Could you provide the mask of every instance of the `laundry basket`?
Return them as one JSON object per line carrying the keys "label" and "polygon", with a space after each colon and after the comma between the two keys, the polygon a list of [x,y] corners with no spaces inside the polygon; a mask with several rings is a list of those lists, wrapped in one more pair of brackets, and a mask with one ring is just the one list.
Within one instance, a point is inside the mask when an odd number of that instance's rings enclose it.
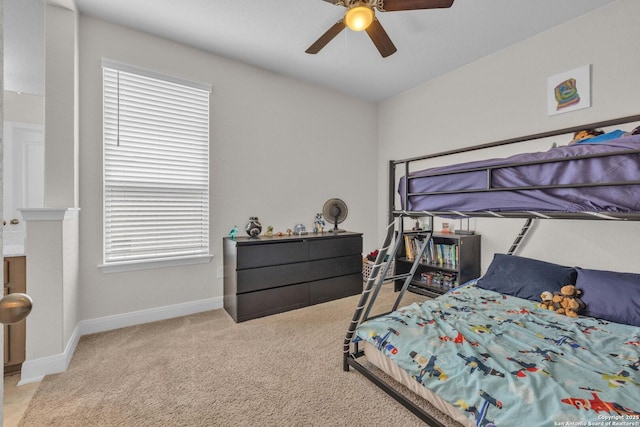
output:
{"label": "laundry basket", "polygon": [[[364,258],[363,261],[363,278],[365,281],[369,279],[374,267],[375,263]],[[394,273],[394,268],[395,264],[392,260],[392,264],[387,273],[385,277],[384,281],[390,280]],[[380,266],[380,274],[384,269],[387,263],[388,262],[383,262]]]}

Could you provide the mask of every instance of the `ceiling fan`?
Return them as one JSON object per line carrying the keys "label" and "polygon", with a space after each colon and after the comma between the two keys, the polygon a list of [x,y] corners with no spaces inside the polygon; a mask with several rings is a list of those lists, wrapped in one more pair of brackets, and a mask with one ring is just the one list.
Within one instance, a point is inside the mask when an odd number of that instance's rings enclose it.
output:
{"label": "ceiling fan", "polygon": [[316,54],[343,30],[346,26],[355,31],[365,30],[383,57],[386,57],[398,51],[375,15],[374,8],[381,12],[444,8],[448,8],[452,6],[454,0],[323,0],[335,5],[347,8],[344,17],[331,27],[305,51],[310,54]]}

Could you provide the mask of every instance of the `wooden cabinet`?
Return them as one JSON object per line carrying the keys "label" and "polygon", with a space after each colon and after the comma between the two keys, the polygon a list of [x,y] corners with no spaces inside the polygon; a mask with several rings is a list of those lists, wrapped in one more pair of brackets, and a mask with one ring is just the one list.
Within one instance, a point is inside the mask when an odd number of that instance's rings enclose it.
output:
{"label": "wooden cabinet", "polygon": [[[4,325],[5,338],[4,341],[4,370],[5,374],[15,372],[19,370],[26,357],[25,351],[26,339],[26,322],[24,321],[11,325]],[[26,256],[19,256],[17,257],[8,257],[4,258],[4,296],[13,293],[26,293]]]}
{"label": "wooden cabinet", "polygon": [[[420,262],[409,287],[410,291],[433,297],[440,295],[452,288],[480,276],[481,272],[481,236],[477,234],[470,235],[442,234],[434,233]],[[421,237],[420,233],[406,232],[403,247],[399,251],[395,266],[397,275],[410,272],[413,262],[410,245],[416,245]],[[398,290],[404,285],[404,280],[398,280],[393,286]]]}
{"label": "wooden cabinet", "polygon": [[360,233],[345,232],[275,237],[238,237],[234,239],[225,238],[223,244],[224,270],[224,308],[237,323],[243,321],[324,302],[360,293],[362,289],[362,237]]}

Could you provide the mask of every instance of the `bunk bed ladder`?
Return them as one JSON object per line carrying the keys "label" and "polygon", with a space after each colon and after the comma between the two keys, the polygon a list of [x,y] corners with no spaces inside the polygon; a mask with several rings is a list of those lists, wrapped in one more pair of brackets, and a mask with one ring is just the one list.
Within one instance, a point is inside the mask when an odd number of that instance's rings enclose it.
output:
{"label": "bunk bed ladder", "polygon": [[[344,341],[343,352],[343,370],[348,372],[349,368],[348,360],[351,347],[351,342],[356,328],[363,319],[367,319],[380,288],[391,265],[391,262],[383,263],[389,251],[395,230],[396,219],[393,216],[387,227],[385,239],[379,250],[375,261],[368,279],[365,283],[364,288],[351,321]],[[397,241],[392,250],[389,258],[394,259],[398,246]],[[373,295],[369,301],[369,296],[373,290]]]}
{"label": "bunk bed ladder", "polygon": [[[398,251],[402,244],[406,233],[402,228],[402,220],[398,219],[398,225],[394,217],[387,227],[387,231],[384,242],[379,250],[370,274],[366,282],[357,307],[349,327],[344,343],[344,370],[349,371],[347,360],[354,332],[359,323],[365,321],[370,318],[370,314],[379,292],[385,281],[404,280],[403,285],[399,292],[392,309],[385,314],[397,309],[417,270],[432,234],[432,231],[413,231],[409,233],[422,242],[417,249],[414,260],[409,272],[388,277],[387,274],[392,264],[391,260],[395,259]],[[396,234],[395,243],[391,246],[394,234]],[[398,226],[399,231],[394,230]],[[385,262],[388,256],[389,261]]]}
{"label": "bunk bed ladder", "polygon": [[397,252],[402,238],[401,235],[403,233],[398,233],[396,240],[387,262],[383,262],[386,258],[386,249],[382,255],[380,251],[376,259],[375,264],[383,263],[384,267],[381,272],[379,269],[377,273],[372,272],[370,279],[372,283],[372,295],[369,303],[366,308],[364,313],[361,317],[361,321],[365,321],[369,318],[371,310],[381,288],[385,281],[393,281],[403,279],[409,276],[409,272],[401,275],[397,275],[387,278],[386,275],[392,264],[392,260],[396,258]]}
{"label": "bunk bed ladder", "polygon": [[527,218],[527,219],[519,234],[517,236],[513,243],[508,252],[508,255],[513,255],[516,251],[523,240],[529,231],[531,227],[533,222],[533,218]]}
{"label": "bunk bed ladder", "polygon": [[[412,236],[422,238],[422,243],[416,252],[413,264],[409,272],[404,274],[396,275],[390,278],[385,278],[392,262],[383,263],[388,253],[390,261],[394,259],[403,242],[405,234],[402,225],[402,217],[397,218],[399,231],[395,232],[396,217],[387,226],[387,232],[384,243],[380,248],[370,275],[366,283],[344,341],[343,364],[343,370],[348,371],[352,367],[371,381],[428,425],[434,427],[445,427],[441,422],[379,377],[367,367],[356,360],[365,353],[358,349],[358,343],[351,343],[356,328],[360,322],[368,319],[370,311],[376,299],[378,293],[385,280],[400,280],[404,279],[404,283],[395,302],[393,310],[396,310],[416,271],[425,250],[432,235],[431,231],[409,232]],[[395,233],[396,235],[395,244],[390,252],[389,248]],[[371,300],[367,303],[369,295],[373,290]],[[353,353],[351,348],[353,344]]]}

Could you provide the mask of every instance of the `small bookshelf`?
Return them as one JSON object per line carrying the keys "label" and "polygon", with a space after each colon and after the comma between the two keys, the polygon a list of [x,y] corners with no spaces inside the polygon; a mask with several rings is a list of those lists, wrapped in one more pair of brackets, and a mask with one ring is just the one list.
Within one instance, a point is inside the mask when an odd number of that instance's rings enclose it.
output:
{"label": "small bookshelf", "polygon": [[[433,233],[419,262],[418,268],[413,277],[409,287],[410,291],[432,297],[440,295],[452,288],[480,276],[481,236],[477,234],[467,235]],[[404,236],[403,247],[399,249],[395,267],[397,275],[409,272],[419,251],[419,247],[424,237],[414,232],[407,231]],[[401,288],[405,281],[399,280],[394,284],[396,291]]]}

